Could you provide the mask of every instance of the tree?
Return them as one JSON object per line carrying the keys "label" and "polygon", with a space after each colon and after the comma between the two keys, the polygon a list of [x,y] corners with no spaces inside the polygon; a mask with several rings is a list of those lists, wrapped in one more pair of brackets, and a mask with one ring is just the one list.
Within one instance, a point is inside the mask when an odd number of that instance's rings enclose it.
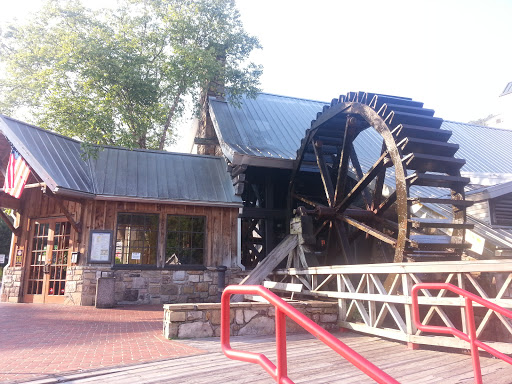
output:
{"label": "tree", "polygon": [[28,111],[33,123],[92,144],[102,144],[155,149],[162,149],[173,141],[173,127],[182,115],[187,97],[198,101],[201,89],[207,88],[212,81],[223,79],[232,103],[238,103],[242,94],[256,95],[262,68],[247,60],[251,52],[260,47],[258,39],[245,32],[233,0],[122,0],[116,9],[91,10],[74,0],[48,0],[41,13],[24,25],[10,25],[3,28],[0,43],[0,58],[5,66],[5,76],[0,79],[0,110],[4,113],[13,114]]}
{"label": "tree", "polygon": [[474,120],[468,122],[469,124],[473,124],[483,126],[488,126],[489,120],[490,120],[497,115],[494,114],[489,114],[487,117]]}

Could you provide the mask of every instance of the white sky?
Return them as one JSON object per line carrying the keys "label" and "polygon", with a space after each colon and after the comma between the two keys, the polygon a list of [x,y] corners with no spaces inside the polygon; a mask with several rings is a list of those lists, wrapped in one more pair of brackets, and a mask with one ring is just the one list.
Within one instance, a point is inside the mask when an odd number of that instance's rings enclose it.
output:
{"label": "white sky", "polygon": [[[335,0],[237,0],[246,31],[260,38],[263,49],[253,55],[253,60],[263,65],[262,89],[266,92],[311,99],[327,101],[349,91],[368,91],[408,97],[424,102],[426,107],[436,110],[436,115],[445,119],[465,122],[495,113],[498,97],[508,82],[512,80],[512,50],[509,46],[512,39],[512,0]],[[22,18],[31,10],[37,10],[42,0],[0,0],[0,21],[15,17]],[[107,6],[112,0],[89,0],[84,2],[90,6]]]}

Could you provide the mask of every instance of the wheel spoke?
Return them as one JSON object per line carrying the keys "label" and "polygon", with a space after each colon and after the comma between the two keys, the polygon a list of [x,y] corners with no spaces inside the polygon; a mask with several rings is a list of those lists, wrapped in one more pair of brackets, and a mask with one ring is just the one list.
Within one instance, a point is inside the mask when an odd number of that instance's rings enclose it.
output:
{"label": "wheel spoke", "polygon": [[343,221],[372,236],[395,247],[397,240],[367,225],[349,217],[346,216],[342,218]]}
{"label": "wheel spoke", "polygon": [[377,161],[364,176],[354,187],[347,195],[342,202],[337,205],[336,208],[337,212],[343,212],[361,193],[369,184],[380,172],[385,165],[386,165],[388,161],[387,156],[387,151],[385,151]]}
{"label": "wheel spoke", "polygon": [[315,202],[305,197],[300,195],[294,194],[293,196],[294,198],[303,202],[313,207],[325,207],[325,205]]}
{"label": "wheel spoke", "polygon": [[396,200],[396,192],[393,192],[390,196],[385,199],[374,211],[377,216],[381,215],[389,209]]}
{"label": "wheel spoke", "polygon": [[329,170],[326,163],[322,148],[322,143],[319,141],[315,141],[313,144],[314,151],[322,180],[328,203],[331,208],[334,204],[334,190]]}
{"label": "wheel spoke", "polygon": [[342,198],[344,192],[346,181],[347,176],[349,159],[351,150],[352,136],[353,136],[350,129],[350,117],[347,117],[346,125],[344,135],[340,156],[335,193],[335,205],[337,205]]}
{"label": "wheel spoke", "polygon": [[[364,175],[361,168],[358,157],[354,149],[353,143],[352,145],[351,143],[351,148],[350,159],[356,171],[356,174],[359,182],[363,177],[364,177]],[[370,209],[371,195],[367,188],[364,188],[362,192],[364,201],[367,209]]]}
{"label": "wheel spoke", "polygon": [[354,261],[351,255],[349,242],[344,225],[340,220],[332,221],[333,227],[337,240],[340,245],[343,257],[346,264],[353,264]]}

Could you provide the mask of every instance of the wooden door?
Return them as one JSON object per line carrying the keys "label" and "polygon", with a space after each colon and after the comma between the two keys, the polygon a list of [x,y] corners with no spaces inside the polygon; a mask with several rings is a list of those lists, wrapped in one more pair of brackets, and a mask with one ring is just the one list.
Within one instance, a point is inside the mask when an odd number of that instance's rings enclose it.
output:
{"label": "wooden door", "polygon": [[64,303],[66,275],[70,260],[70,236],[71,228],[70,223],[61,219],[57,220],[34,220],[33,227],[31,233],[31,246],[27,260],[27,271],[28,275],[24,299],[25,302],[43,303]]}

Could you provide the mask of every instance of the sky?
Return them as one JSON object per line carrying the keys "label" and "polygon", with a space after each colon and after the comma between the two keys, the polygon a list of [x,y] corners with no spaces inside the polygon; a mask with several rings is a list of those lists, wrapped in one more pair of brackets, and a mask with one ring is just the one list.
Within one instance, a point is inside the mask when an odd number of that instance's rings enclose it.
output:
{"label": "sky", "polygon": [[[250,58],[264,67],[261,87],[264,92],[323,101],[328,101],[350,91],[365,91],[408,97],[424,102],[426,108],[434,109],[437,116],[449,120],[465,122],[482,118],[497,112],[498,97],[512,77],[512,50],[509,46],[512,39],[512,0],[351,0],[236,0],[247,32],[258,37],[263,47]],[[0,21],[14,18],[23,19],[28,11],[36,11],[42,0],[0,0]],[[87,0],[86,4],[93,7],[108,6],[113,0]],[[191,126],[188,122],[181,131]]]}

